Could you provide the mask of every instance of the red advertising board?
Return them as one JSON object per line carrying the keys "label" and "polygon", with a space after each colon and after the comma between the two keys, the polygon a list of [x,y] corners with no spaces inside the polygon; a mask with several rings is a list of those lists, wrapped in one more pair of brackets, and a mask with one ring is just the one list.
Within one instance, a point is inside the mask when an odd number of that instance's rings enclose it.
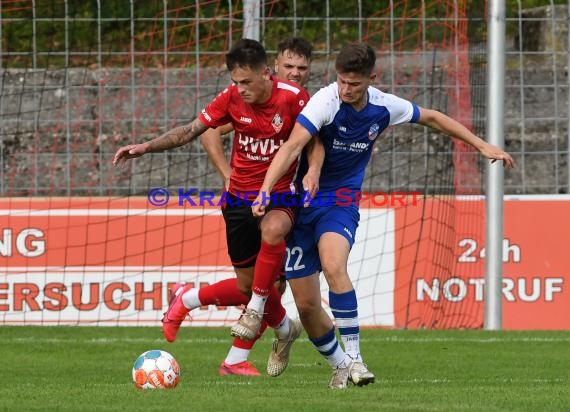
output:
{"label": "red advertising board", "polygon": [[[401,229],[396,235],[396,250],[401,252],[396,259],[395,314],[397,327],[411,327],[450,328],[460,324],[464,327],[483,327],[485,279],[485,202],[475,200],[456,200],[448,213],[449,220],[442,219],[440,200],[428,200],[424,209],[407,208],[406,215],[396,212],[396,227]],[[570,207],[570,199],[542,197],[507,198],[504,204],[503,275],[503,308],[502,327],[509,330],[540,329],[570,329],[570,270],[566,262],[565,239],[570,230],[570,222],[567,218]],[[448,249],[437,246],[443,234],[454,247]],[[417,225],[402,229],[403,221],[414,221],[415,216]],[[415,244],[417,248],[398,248],[398,245]],[[439,248],[439,255],[432,252]],[[466,230],[466,221],[471,222]]]}
{"label": "red advertising board", "polygon": [[[233,275],[225,246],[225,226],[218,206],[179,207],[176,203],[163,208],[152,208],[145,199],[75,198],[12,199],[0,199],[0,323],[37,323],[156,324],[166,303],[167,284],[183,279],[198,284],[211,283]],[[388,208],[378,208],[371,204],[362,204],[362,219],[349,267],[361,304],[360,316],[365,325],[403,328],[479,328],[483,326],[485,282],[485,203],[481,198],[431,198],[403,207],[399,204]],[[523,197],[505,200],[503,252],[504,269],[503,288],[503,328],[508,329],[570,329],[570,301],[564,239],[570,228],[566,213],[570,208],[570,198]],[[238,316],[239,312],[208,308],[195,317],[205,325],[222,325]],[[291,298],[286,296],[288,309],[294,309]]]}

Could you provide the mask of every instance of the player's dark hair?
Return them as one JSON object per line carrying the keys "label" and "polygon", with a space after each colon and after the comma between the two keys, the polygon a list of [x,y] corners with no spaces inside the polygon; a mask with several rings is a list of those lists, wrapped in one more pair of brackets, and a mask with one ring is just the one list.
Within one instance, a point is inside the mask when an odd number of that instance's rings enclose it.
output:
{"label": "player's dark hair", "polygon": [[264,47],[258,41],[244,38],[235,43],[234,45],[226,55],[226,65],[229,71],[231,71],[238,67],[242,68],[261,69],[267,65],[267,56]]}
{"label": "player's dark hair", "polygon": [[286,49],[293,53],[307,58],[307,60],[311,60],[312,54],[313,46],[306,40],[300,37],[291,37],[283,40],[278,44],[277,49],[277,54],[282,54]]}
{"label": "player's dark hair", "polygon": [[346,45],[342,48],[336,60],[335,68],[338,73],[356,73],[367,76],[373,72],[376,60],[376,56],[374,50],[369,46],[363,43],[354,42]]}

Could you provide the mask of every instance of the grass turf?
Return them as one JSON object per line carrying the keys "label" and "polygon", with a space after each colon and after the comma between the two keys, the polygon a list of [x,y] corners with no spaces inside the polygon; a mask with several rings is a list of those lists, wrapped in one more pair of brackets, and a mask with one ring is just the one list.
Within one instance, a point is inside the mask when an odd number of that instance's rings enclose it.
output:
{"label": "grass turf", "polygon": [[[168,344],[162,338],[160,328],[98,327],[4,327],[0,328],[0,342],[3,361],[0,382],[0,411],[165,411],[312,411],[436,411],[459,410],[482,411],[561,411],[570,409],[570,332],[410,331],[363,330],[361,348],[368,366],[377,376],[376,383],[363,387],[350,386],[346,391],[332,391],[327,388],[331,370],[303,334],[293,348],[291,362],[287,371],[280,377],[220,377],[217,370],[231,343],[228,328],[183,328],[176,343]],[[150,349],[162,349],[171,352],[181,365],[182,373],[178,388],[166,391],[138,391],[131,382],[131,366],[139,354]],[[271,346],[271,334],[267,334],[256,345],[250,357],[263,374]]]}

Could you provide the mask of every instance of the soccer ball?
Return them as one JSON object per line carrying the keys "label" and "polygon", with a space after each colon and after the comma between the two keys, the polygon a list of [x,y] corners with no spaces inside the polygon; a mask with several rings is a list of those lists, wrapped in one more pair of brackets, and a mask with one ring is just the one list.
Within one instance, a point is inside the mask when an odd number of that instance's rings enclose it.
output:
{"label": "soccer ball", "polygon": [[170,353],[160,350],[150,350],[141,354],[134,363],[132,370],[132,376],[135,386],[140,389],[162,389],[175,388],[179,381],[180,369],[178,363]]}

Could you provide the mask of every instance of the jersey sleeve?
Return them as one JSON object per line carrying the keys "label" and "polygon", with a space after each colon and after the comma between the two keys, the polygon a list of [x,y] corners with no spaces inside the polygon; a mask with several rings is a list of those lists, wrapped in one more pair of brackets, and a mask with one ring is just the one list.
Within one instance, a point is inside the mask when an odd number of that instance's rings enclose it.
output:
{"label": "jersey sleeve", "polygon": [[384,101],[383,104],[386,107],[390,114],[390,126],[405,123],[416,123],[419,118],[419,107],[415,104],[407,100],[391,94],[383,94]]}
{"label": "jersey sleeve", "polygon": [[310,97],[307,91],[303,88],[301,88],[301,90],[295,97],[295,101],[294,103],[298,111],[297,114],[300,114],[304,109],[307,105],[310,99]]}
{"label": "jersey sleeve", "polygon": [[230,85],[215,97],[201,112],[198,117],[206,126],[213,128],[229,123],[231,120],[228,109],[233,85]]}
{"label": "jersey sleeve", "polygon": [[298,116],[297,121],[300,124],[313,136],[324,126],[332,122],[338,105],[338,96],[335,91],[334,84],[332,84],[319,90],[310,99],[306,106]]}

